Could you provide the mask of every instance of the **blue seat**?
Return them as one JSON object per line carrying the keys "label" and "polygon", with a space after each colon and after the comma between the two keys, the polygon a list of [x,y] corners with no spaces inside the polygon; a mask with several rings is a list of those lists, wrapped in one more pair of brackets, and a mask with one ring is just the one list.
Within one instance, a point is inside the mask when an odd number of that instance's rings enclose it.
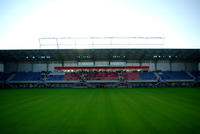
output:
{"label": "blue seat", "polygon": [[156,80],[157,79],[154,73],[152,72],[139,72],[139,74],[142,80]]}
{"label": "blue seat", "polygon": [[189,75],[182,71],[177,71],[173,72],[165,71],[167,72],[162,72],[162,74],[160,74],[161,78],[165,80],[188,80],[192,79]]}
{"label": "blue seat", "polygon": [[11,81],[38,81],[42,79],[42,77],[39,72],[17,72],[13,78],[12,77]]}

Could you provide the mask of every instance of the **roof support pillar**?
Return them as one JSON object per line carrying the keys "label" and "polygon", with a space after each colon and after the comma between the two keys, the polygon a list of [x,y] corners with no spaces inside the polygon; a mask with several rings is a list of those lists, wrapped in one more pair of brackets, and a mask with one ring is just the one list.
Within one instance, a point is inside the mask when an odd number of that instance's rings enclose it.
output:
{"label": "roof support pillar", "polygon": [[188,63],[184,62],[184,71],[187,71],[187,65],[186,64]]}
{"label": "roof support pillar", "polygon": [[49,71],[49,63],[48,60],[46,64],[47,64],[46,68],[47,66],[46,70]]}
{"label": "roof support pillar", "polygon": [[142,66],[142,60],[139,61],[139,66]]}
{"label": "roof support pillar", "polygon": [[172,60],[168,60],[171,62],[169,62],[170,66],[170,71],[172,71]]}
{"label": "roof support pillar", "polygon": [[19,72],[19,62],[17,60],[16,65],[16,71]]}
{"label": "roof support pillar", "polygon": [[200,71],[200,62],[198,62],[198,71]]}
{"label": "roof support pillar", "polygon": [[31,62],[31,72],[33,72],[33,62]]}
{"label": "roof support pillar", "polygon": [[157,60],[155,60],[155,71],[157,71]]}
{"label": "roof support pillar", "polygon": [[64,67],[64,60],[61,61],[62,67]]}

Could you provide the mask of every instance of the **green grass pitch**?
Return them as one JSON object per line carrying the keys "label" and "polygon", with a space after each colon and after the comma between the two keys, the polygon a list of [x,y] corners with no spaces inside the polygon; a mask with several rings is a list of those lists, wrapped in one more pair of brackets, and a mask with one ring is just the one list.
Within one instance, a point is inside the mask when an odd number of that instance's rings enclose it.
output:
{"label": "green grass pitch", "polygon": [[0,90],[0,134],[200,134],[200,88],[147,88],[125,89],[119,89],[22,89]]}

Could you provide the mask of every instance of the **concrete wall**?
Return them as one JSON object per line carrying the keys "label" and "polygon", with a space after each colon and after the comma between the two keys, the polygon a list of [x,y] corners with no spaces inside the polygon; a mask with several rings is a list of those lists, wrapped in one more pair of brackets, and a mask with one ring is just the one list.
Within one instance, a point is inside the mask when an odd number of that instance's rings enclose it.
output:
{"label": "concrete wall", "polygon": [[77,66],[78,65],[77,61],[65,61],[64,64],[64,66]]}
{"label": "concrete wall", "polygon": [[170,71],[184,71],[185,70],[185,66],[184,63],[178,62],[174,62],[176,63],[171,63],[172,65],[172,70]]}
{"label": "concrete wall", "polygon": [[110,66],[126,66],[126,62],[122,62],[118,61],[120,62],[110,62]]}
{"label": "concrete wall", "polygon": [[[47,64],[48,63],[33,63],[35,64],[27,63],[23,63],[9,62],[4,64],[0,63],[0,72],[30,72],[34,71],[32,72],[50,71],[54,72],[55,71],[54,68],[56,66],[109,66],[109,61],[96,61],[95,63],[93,62],[81,62],[71,61],[67,61],[65,62],[51,62]],[[156,65],[154,61],[146,60],[148,61],[141,61],[143,62],[137,61],[128,61],[127,63],[123,61],[114,61],[110,62],[110,65],[113,66],[148,66],[150,67],[149,71],[155,71],[157,66],[157,70],[166,71],[170,71],[170,61],[166,60],[158,60]],[[174,71],[195,71],[199,70],[200,72],[200,63],[196,63],[188,62],[185,63],[181,62],[172,62],[171,65],[171,70]]]}
{"label": "concrete wall", "polygon": [[33,67],[32,64],[28,63],[18,63],[18,72],[32,72]]}
{"label": "concrete wall", "polygon": [[0,72],[4,72],[4,64],[2,63],[0,63]]}
{"label": "concrete wall", "polygon": [[94,62],[78,62],[78,66],[94,66]]}
{"label": "concrete wall", "polygon": [[107,61],[95,61],[95,66],[109,66],[109,62]]}
{"label": "concrete wall", "polygon": [[168,71],[170,71],[170,61],[166,60],[160,60],[158,61],[157,62],[157,70]]}
{"label": "concrete wall", "polygon": [[18,64],[14,62],[8,62],[10,63],[5,63],[4,66],[4,72],[17,72],[18,70]]}
{"label": "concrete wall", "polygon": [[53,63],[49,63],[48,66],[48,71],[54,72],[56,70],[53,68],[57,67],[61,67],[62,65],[62,63],[60,62],[51,62]]}
{"label": "concrete wall", "polygon": [[198,63],[185,63],[185,71],[197,71],[198,69]]}
{"label": "concrete wall", "polygon": [[126,65],[129,66],[140,66],[140,62],[136,60],[134,61],[128,61]]}
{"label": "concrete wall", "polygon": [[4,72],[4,64],[2,63],[0,63],[0,72]]}
{"label": "concrete wall", "polygon": [[141,66],[149,66],[149,71],[155,71],[155,62],[153,61],[143,61],[143,63],[141,63]]}
{"label": "concrete wall", "polygon": [[36,72],[47,71],[47,64],[45,63],[35,63],[37,64],[33,64],[33,72]]}

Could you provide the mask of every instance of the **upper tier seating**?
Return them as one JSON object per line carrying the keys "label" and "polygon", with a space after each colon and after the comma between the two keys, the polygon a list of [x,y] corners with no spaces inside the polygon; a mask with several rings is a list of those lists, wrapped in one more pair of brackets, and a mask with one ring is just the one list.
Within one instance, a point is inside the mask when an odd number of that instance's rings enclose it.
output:
{"label": "upper tier seating", "polygon": [[41,80],[42,77],[41,76],[39,72],[17,72],[13,78],[12,77],[11,81],[36,81]]}
{"label": "upper tier seating", "polygon": [[141,80],[141,78],[138,73],[139,72],[123,72],[122,75],[123,76],[125,80]]}
{"label": "upper tier seating", "polygon": [[156,80],[157,79],[154,73],[152,72],[139,72],[139,74],[142,80]]}
{"label": "upper tier seating", "polygon": [[162,79],[167,80],[191,80],[192,78],[184,72],[183,71],[179,71],[173,72],[166,71],[166,72],[159,73],[159,75],[160,75]]}

